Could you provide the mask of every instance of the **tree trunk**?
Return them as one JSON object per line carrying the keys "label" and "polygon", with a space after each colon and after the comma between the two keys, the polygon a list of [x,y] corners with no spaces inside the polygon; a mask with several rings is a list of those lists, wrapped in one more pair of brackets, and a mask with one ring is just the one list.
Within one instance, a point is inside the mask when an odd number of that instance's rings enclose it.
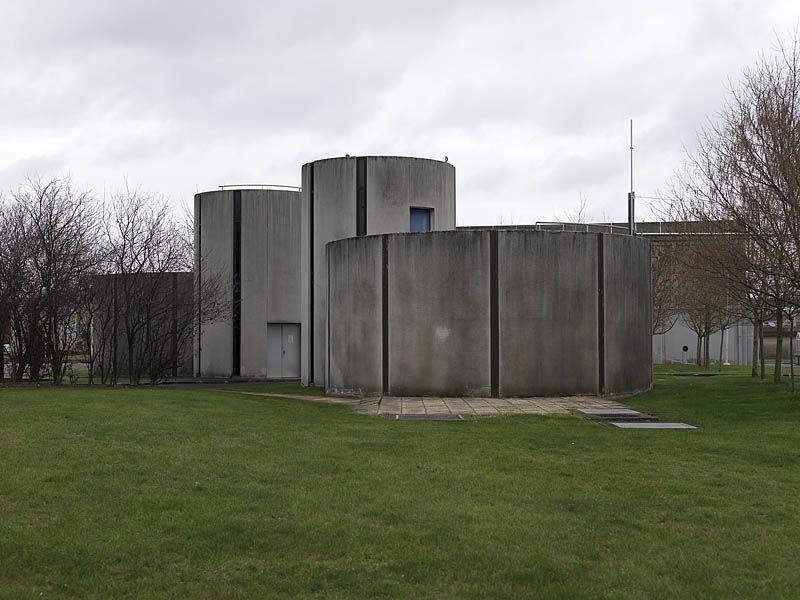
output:
{"label": "tree trunk", "polygon": [[135,344],[134,341],[133,336],[129,331],[127,338],[128,366],[128,381],[129,385],[138,385],[138,377],[134,368],[134,357],[133,352]]}
{"label": "tree trunk", "polygon": [[702,342],[703,338],[701,333],[697,333],[696,355],[695,364],[699,367],[702,363]]}
{"label": "tree trunk", "polygon": [[723,348],[724,344],[725,328],[723,327],[720,332],[720,345],[719,350],[718,371],[721,372],[723,363]]}
{"label": "tree trunk", "polygon": [[782,307],[778,307],[776,319],[776,353],[774,367],[774,383],[777,384],[781,383],[781,379],[782,375],[781,371],[782,363],[783,337],[782,333],[783,331],[783,311]]}
{"label": "tree trunk", "polygon": [[759,347],[760,373],[760,379],[763,380],[765,379],[765,363],[764,348],[763,325],[763,321],[759,321],[758,329]]}
{"label": "tree trunk", "polygon": [[794,319],[792,314],[789,319],[790,325],[790,336],[789,340],[790,348],[789,356],[790,360],[790,377],[791,383],[790,383],[792,392],[796,391],[795,390],[794,373],[794,330],[793,323]]}
{"label": "tree trunk", "polygon": [[753,327],[752,363],[751,378],[758,378],[758,359],[759,355],[758,332],[758,322],[755,320],[752,321]]}
{"label": "tree trunk", "polygon": [[705,338],[704,343],[704,369],[708,370],[710,367],[710,334],[708,330],[706,330]]}
{"label": "tree trunk", "polygon": [[41,345],[41,340],[39,332],[33,332],[31,335],[29,345],[30,350],[28,354],[29,376],[29,381],[39,383],[43,361]]}
{"label": "tree trunk", "polygon": [[86,352],[87,366],[88,382],[89,386],[93,384],[94,358],[94,350],[91,337],[91,323],[87,327],[87,332],[85,336]]}

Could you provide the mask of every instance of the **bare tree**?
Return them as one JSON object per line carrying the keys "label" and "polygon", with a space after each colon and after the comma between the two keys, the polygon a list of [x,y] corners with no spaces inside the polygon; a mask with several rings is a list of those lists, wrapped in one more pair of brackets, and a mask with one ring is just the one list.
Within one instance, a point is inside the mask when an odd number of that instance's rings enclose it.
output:
{"label": "bare tree", "polygon": [[[147,355],[150,350],[151,324],[164,319],[169,308],[164,301],[160,292],[164,278],[159,275],[188,269],[191,258],[187,253],[179,228],[170,217],[168,205],[136,189],[127,188],[114,196],[104,212],[103,225],[104,242],[108,249],[107,264],[109,272],[114,273],[112,296],[114,304],[113,324],[121,328],[120,334],[125,346],[126,371],[131,384],[137,384],[147,369]],[[116,380],[117,365],[115,356],[112,360]],[[117,344],[116,332],[112,332],[112,343]]]}
{"label": "bare tree", "polygon": [[44,350],[41,337],[42,325],[43,290],[32,268],[31,254],[33,250],[26,237],[26,216],[24,207],[14,201],[3,210],[0,240],[0,287],[2,287],[7,316],[12,331],[10,356],[13,380],[21,381],[26,371],[32,381],[38,381],[44,359]]}
{"label": "bare tree", "polygon": [[651,243],[652,300],[653,305],[652,310],[653,316],[652,335],[665,334],[671,330],[679,318],[680,301],[679,296],[682,276],[680,260],[677,255],[679,248],[675,241]]}
{"label": "bare tree", "polygon": [[[796,307],[800,282],[800,134],[800,40],[796,35],[790,44],[780,46],[774,57],[762,59],[754,68],[745,71],[740,83],[732,87],[730,95],[717,120],[708,124],[700,132],[697,151],[692,155],[687,169],[680,179],[674,205],[678,218],[701,222],[707,235],[701,239],[708,269],[728,280],[742,306],[750,309],[750,317],[760,332],[765,312],[775,316],[778,332],[774,377],[776,383],[781,381],[783,315],[787,308]],[[763,364],[763,348],[759,358]]]}
{"label": "bare tree", "polygon": [[94,202],[89,192],[76,192],[68,179],[43,180],[35,177],[14,193],[14,200],[22,211],[21,228],[29,247],[28,258],[30,265],[28,276],[33,278],[31,284],[38,287],[41,299],[40,335],[55,383],[62,382],[69,352],[80,334],[77,324],[80,307],[81,285],[85,276],[94,266],[95,253],[93,245],[97,234],[97,223]]}
{"label": "bare tree", "polygon": [[202,287],[187,273],[193,270],[193,233],[190,221],[179,222],[173,219],[166,203],[136,189],[127,188],[115,195],[104,210],[103,233],[108,278],[103,279],[103,292],[95,295],[95,344],[102,379],[116,382],[120,373],[125,372],[131,384],[137,384],[145,377],[156,383],[175,373],[175,356],[192,343],[192,331],[197,327],[224,314],[226,305],[221,283],[214,277],[203,277]]}

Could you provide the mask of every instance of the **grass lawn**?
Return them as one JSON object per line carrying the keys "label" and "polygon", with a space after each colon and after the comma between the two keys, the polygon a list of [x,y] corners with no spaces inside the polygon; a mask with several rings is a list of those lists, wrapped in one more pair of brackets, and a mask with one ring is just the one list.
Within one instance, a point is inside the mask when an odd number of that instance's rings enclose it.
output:
{"label": "grass lawn", "polygon": [[629,400],[631,406],[703,426],[697,431],[618,431],[572,416],[520,416],[479,419],[469,422],[400,422],[352,413],[351,408],[204,390],[72,388],[0,389],[0,597],[387,597],[431,598],[536,597],[800,597],[800,402],[783,389],[751,380],[744,369],[728,369],[711,378],[672,377],[670,367],[656,370],[655,391]]}

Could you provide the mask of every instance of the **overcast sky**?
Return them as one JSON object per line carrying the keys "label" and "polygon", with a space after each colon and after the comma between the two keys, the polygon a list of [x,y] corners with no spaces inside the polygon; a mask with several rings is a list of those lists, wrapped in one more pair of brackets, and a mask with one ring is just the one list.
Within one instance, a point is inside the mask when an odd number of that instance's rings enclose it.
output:
{"label": "overcast sky", "polygon": [[189,203],[193,194],[223,184],[256,183],[299,185],[301,164],[318,158],[348,154],[388,154],[450,159],[457,169],[459,224],[515,224],[562,218],[585,200],[592,220],[624,219],[629,177],[628,149],[629,119],[634,118],[637,193],[652,197],[665,188],[682,159],[684,146],[692,147],[697,126],[721,107],[729,80],[794,32],[800,18],[798,0],[633,2],[382,1],[170,1],[0,0],[0,190],[18,186],[27,175],[70,175],[77,184],[101,194],[126,182],[166,197],[176,207]]}

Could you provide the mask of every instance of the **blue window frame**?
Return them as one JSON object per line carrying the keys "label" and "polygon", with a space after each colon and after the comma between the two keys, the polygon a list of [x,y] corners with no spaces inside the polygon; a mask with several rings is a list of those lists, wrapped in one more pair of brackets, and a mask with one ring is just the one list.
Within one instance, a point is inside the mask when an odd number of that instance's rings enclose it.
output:
{"label": "blue window frame", "polygon": [[410,232],[424,232],[431,231],[432,227],[432,215],[433,209],[427,208],[420,208],[412,207],[410,210]]}

